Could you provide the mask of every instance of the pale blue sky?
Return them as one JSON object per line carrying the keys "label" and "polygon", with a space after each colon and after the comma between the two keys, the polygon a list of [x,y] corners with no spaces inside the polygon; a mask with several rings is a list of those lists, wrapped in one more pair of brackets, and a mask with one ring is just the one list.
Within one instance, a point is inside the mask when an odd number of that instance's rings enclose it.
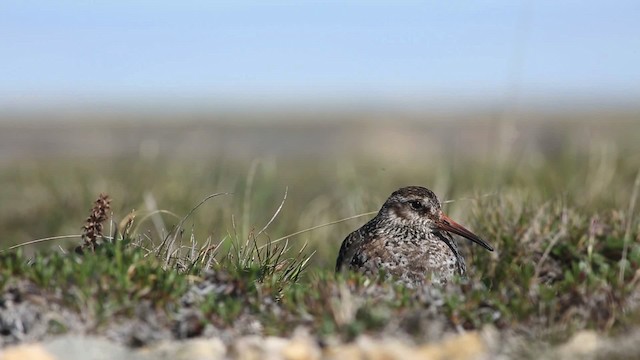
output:
{"label": "pale blue sky", "polygon": [[520,100],[581,98],[632,101],[640,98],[640,1],[499,1],[361,2],[137,1],[41,1],[15,0],[0,3],[0,109],[38,108],[44,106],[87,106],[104,103],[141,104],[165,106],[169,104],[202,104],[209,106],[297,103],[301,102],[384,103],[459,101],[500,101],[515,96]]}

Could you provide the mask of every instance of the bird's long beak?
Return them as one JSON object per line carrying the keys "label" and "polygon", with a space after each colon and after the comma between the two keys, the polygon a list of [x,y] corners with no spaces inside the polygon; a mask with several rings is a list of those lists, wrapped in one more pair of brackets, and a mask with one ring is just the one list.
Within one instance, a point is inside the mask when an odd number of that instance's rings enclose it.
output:
{"label": "bird's long beak", "polygon": [[447,231],[461,236],[466,238],[482,246],[488,250],[493,252],[493,248],[489,244],[473,233],[451,219],[447,215],[442,214],[440,220],[436,223],[437,229]]}

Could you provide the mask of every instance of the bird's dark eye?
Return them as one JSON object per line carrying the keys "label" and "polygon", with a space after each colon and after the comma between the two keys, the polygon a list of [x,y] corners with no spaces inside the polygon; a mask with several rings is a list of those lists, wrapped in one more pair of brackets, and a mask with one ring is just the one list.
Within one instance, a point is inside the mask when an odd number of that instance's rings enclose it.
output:
{"label": "bird's dark eye", "polygon": [[425,209],[424,208],[423,202],[415,200],[414,201],[410,201],[409,204],[412,209],[417,211]]}

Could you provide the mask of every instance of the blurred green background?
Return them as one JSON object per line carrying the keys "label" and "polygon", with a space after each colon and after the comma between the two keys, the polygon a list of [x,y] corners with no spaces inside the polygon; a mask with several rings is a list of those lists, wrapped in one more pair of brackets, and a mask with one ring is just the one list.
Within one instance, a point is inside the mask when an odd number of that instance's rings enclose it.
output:
{"label": "blurred green background", "polygon": [[[496,201],[515,198],[520,206],[536,209],[549,201],[561,201],[585,214],[627,208],[640,162],[640,133],[636,113],[569,114],[532,116],[530,121],[505,121],[464,117],[457,119],[398,119],[393,122],[369,122],[351,115],[349,121],[296,124],[275,121],[263,124],[209,123],[205,122],[170,125],[102,124],[94,127],[80,124],[30,127],[4,126],[0,142],[18,155],[1,160],[0,223],[3,247],[47,236],[78,234],[92,204],[99,193],[108,193],[113,199],[112,207],[116,224],[135,208],[138,234],[157,242],[205,196],[221,191],[233,194],[212,199],[199,208],[185,224],[184,244],[192,237],[198,242],[243,239],[265,227],[288,192],[281,211],[260,240],[275,239],[308,228],[378,209],[391,191],[409,184],[424,185],[434,190],[442,200],[455,200],[444,206],[449,215],[472,228],[504,209],[485,208]],[[295,249],[307,242],[310,250],[318,251],[312,263],[329,267],[343,238],[366,221],[368,216],[317,229],[289,239]],[[79,240],[58,240],[40,246],[54,247]],[[146,215],[159,208],[176,214]]]}

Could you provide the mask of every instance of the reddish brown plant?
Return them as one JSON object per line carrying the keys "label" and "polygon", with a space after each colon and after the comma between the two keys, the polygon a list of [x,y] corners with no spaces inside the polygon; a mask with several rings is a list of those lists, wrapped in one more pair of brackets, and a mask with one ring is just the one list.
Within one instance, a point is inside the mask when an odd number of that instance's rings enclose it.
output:
{"label": "reddish brown plant", "polygon": [[82,226],[82,238],[83,240],[82,249],[89,248],[94,252],[98,244],[98,239],[103,237],[103,223],[109,218],[110,204],[111,200],[107,194],[100,194],[98,198],[95,202],[86,221],[84,226]]}

